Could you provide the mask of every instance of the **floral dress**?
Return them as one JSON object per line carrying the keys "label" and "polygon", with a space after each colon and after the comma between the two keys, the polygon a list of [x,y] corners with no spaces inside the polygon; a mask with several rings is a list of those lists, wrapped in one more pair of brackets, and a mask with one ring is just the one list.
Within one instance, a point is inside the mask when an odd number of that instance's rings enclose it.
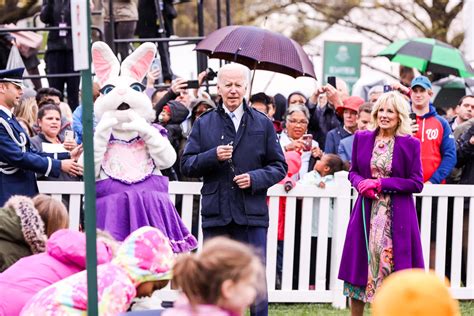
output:
{"label": "floral dress", "polygon": [[[380,193],[379,198],[372,201],[369,236],[369,251],[370,255],[369,260],[367,286],[363,287],[353,285],[344,281],[344,295],[365,302],[372,302],[377,289],[381,286],[382,282],[389,274],[393,272],[393,254],[392,231],[392,213],[391,198],[389,194],[384,194]],[[390,177],[391,173],[394,139],[386,141],[376,139],[372,153],[371,166],[372,178],[385,178]]]}

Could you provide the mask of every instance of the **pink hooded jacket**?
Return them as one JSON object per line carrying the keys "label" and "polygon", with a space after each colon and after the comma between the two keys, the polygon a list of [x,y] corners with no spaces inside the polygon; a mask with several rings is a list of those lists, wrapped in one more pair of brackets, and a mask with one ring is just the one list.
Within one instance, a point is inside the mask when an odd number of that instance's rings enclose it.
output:
{"label": "pink hooded jacket", "polygon": [[[115,257],[111,262],[99,265],[97,269],[98,281],[98,302],[99,316],[114,316],[126,311],[137,293],[136,288],[139,284],[150,281],[165,280],[171,279],[171,270],[174,263],[174,254],[171,248],[169,241],[160,230],[148,226],[144,226],[135,231],[127,237],[118,249]],[[87,276],[86,271],[81,271],[44,289],[31,298],[21,311],[21,315],[36,316],[48,315],[61,316],[81,315],[87,316]]]}
{"label": "pink hooded jacket", "polygon": [[[52,234],[46,245],[46,252],[22,258],[0,275],[0,316],[9,316],[18,315],[23,307],[29,299],[41,290],[56,282],[85,269],[86,265],[86,243],[85,234],[80,232],[66,229],[62,229]],[[109,262],[112,258],[112,253],[103,242],[97,241],[97,258],[99,264]]]}

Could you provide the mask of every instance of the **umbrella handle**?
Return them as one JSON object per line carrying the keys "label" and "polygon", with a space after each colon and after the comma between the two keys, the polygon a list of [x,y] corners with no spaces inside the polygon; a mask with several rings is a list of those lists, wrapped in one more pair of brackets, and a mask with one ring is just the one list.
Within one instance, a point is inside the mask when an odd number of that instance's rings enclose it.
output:
{"label": "umbrella handle", "polygon": [[472,94],[474,94],[473,90],[471,88],[465,80],[464,83],[466,87],[470,92]]}
{"label": "umbrella handle", "polygon": [[235,52],[234,55],[234,62],[237,62],[237,59],[239,51],[243,50],[242,49],[240,46]]}
{"label": "umbrella handle", "polygon": [[257,63],[256,62],[254,67],[252,76],[250,84],[249,91],[248,99],[250,100],[253,84],[253,83],[255,76]]}

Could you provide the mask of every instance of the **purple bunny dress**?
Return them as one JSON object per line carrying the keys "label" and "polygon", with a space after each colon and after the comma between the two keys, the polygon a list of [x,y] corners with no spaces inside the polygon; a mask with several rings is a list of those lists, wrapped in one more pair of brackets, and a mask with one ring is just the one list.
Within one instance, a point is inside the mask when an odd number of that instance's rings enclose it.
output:
{"label": "purple bunny dress", "polygon": [[153,160],[149,154],[144,139],[137,137],[129,141],[125,141],[112,138],[109,142],[102,163],[102,169],[110,178],[96,181],[97,198],[96,202],[97,216],[97,227],[107,231],[115,238],[120,241],[124,240],[130,233],[143,226],[152,226],[158,228],[169,238],[172,249],[175,253],[188,252],[198,246],[195,238],[189,231],[182,221],[169,197],[168,188],[168,178],[160,175],[152,174],[155,167]]}

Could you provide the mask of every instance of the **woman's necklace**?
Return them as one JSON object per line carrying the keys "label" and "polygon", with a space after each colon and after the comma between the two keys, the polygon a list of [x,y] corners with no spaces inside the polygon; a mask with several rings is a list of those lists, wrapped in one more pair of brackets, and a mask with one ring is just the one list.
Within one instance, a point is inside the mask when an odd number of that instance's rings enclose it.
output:
{"label": "woman's necklace", "polygon": [[392,136],[377,136],[376,139],[379,148],[383,148],[395,138]]}

